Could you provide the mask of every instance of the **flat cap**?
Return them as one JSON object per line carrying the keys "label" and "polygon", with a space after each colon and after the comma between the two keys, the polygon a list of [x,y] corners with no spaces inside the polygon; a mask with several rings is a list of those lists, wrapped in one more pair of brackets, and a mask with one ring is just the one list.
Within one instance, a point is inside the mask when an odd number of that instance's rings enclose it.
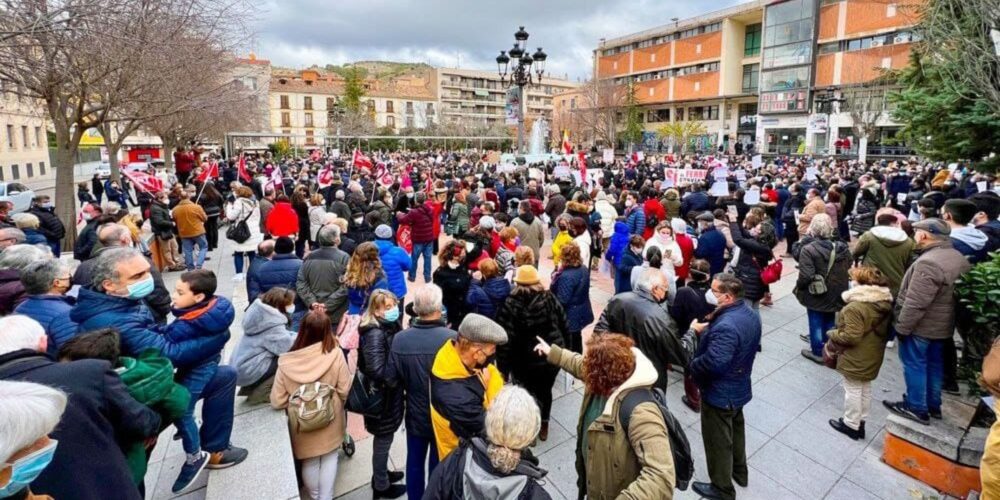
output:
{"label": "flat cap", "polygon": [[463,320],[458,329],[459,336],[463,337],[473,342],[498,345],[502,345],[507,343],[508,339],[506,332],[502,327],[487,317],[473,313],[469,313]]}

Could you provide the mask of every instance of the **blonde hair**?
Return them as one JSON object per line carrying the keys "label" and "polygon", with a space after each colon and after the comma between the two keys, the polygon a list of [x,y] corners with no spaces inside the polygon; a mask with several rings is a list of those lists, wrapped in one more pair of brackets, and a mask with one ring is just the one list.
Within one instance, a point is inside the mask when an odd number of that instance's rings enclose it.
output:
{"label": "blonde hair", "polygon": [[521,245],[517,247],[515,251],[515,267],[519,267],[523,265],[534,265],[534,251],[529,247]]}
{"label": "blonde hair", "polygon": [[345,285],[355,288],[368,289],[383,275],[379,251],[377,246],[371,242],[366,242],[357,246],[349,261],[345,274],[344,281]]}
{"label": "blonde hair", "polygon": [[373,291],[368,300],[368,306],[363,313],[361,321],[361,325],[373,324],[377,324],[378,314],[395,307],[398,301],[395,295],[390,291],[382,289],[378,289]]}
{"label": "blonde hair", "polygon": [[831,219],[828,214],[817,214],[812,218],[808,227],[807,234],[819,238],[827,239],[831,237],[833,233],[833,228]]}
{"label": "blonde hair", "polygon": [[36,229],[40,226],[40,221],[36,215],[29,213],[19,213],[11,216],[12,221],[18,229]]}
{"label": "blonde hair", "polygon": [[524,389],[515,385],[506,385],[496,396],[485,415],[485,431],[489,441],[488,454],[492,465],[501,472],[508,473],[516,467],[521,457],[521,451],[533,443],[541,427],[540,410],[533,397]]}

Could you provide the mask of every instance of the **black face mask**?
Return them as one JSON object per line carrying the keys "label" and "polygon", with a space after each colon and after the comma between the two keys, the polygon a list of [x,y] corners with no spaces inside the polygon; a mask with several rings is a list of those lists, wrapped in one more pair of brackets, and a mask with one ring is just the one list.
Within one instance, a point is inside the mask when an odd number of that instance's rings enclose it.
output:
{"label": "black face mask", "polygon": [[477,363],[474,369],[481,370],[487,368],[491,364],[493,364],[496,360],[496,353],[489,356],[481,363]]}

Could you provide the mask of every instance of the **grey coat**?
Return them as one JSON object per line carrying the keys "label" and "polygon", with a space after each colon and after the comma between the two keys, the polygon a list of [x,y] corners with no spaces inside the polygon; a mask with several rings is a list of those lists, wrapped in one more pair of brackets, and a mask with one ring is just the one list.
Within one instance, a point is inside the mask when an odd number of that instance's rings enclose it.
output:
{"label": "grey coat", "polygon": [[[822,239],[814,239],[803,245],[798,258],[799,272],[795,288],[795,296],[804,307],[811,310],[832,313],[839,311],[845,304],[842,298],[842,294],[849,289],[849,280],[848,273],[853,260],[848,246],[844,242]],[[811,295],[807,289],[814,275],[822,275],[826,277],[827,293],[820,295]],[[833,267],[827,272],[830,262],[830,257],[835,244]]]}
{"label": "grey coat", "polygon": [[318,302],[325,304],[327,314],[336,326],[346,310],[347,302],[346,287],[343,286],[343,279],[350,256],[336,247],[323,247],[310,253],[303,262],[297,277],[296,290],[298,296],[307,308]]}
{"label": "grey coat", "polygon": [[244,314],[243,323],[244,334],[231,357],[230,364],[237,369],[237,385],[243,386],[259,382],[279,356],[289,350],[295,338],[295,333],[287,330],[288,318],[284,313],[263,303],[258,299],[253,302]]}
{"label": "grey coat", "polygon": [[954,334],[955,312],[954,285],[956,280],[972,267],[962,254],[953,248],[951,241],[941,241],[917,251],[921,254],[904,275],[894,309],[894,326],[899,335],[915,335],[927,339],[948,339]]}

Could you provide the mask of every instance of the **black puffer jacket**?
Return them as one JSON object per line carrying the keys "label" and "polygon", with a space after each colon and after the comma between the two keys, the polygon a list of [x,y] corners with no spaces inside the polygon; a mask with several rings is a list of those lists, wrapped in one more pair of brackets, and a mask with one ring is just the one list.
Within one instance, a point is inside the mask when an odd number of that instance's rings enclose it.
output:
{"label": "black puffer jacket", "polygon": [[544,369],[552,368],[547,361],[532,351],[537,344],[536,335],[552,345],[565,346],[568,338],[567,319],[565,310],[554,294],[547,290],[540,293],[512,293],[501,306],[497,313],[496,322],[506,330],[508,337],[508,343],[498,348],[498,365],[504,373],[514,373],[515,378],[523,378]]}
{"label": "black puffer jacket", "polygon": [[[795,289],[795,295],[801,304],[808,309],[824,312],[839,312],[845,304],[840,295],[849,288],[849,280],[848,273],[852,262],[852,258],[848,245],[842,242],[823,239],[812,239],[803,245],[798,255],[799,273]],[[813,276],[818,274],[826,276],[827,293],[820,295],[813,295],[809,293],[808,288]],[[827,270],[830,263],[830,257],[835,245],[833,266],[827,275]]]}
{"label": "black puffer jacket", "polygon": [[761,241],[752,237],[737,223],[733,222],[729,224],[734,244],[740,249],[739,259],[733,267],[736,275],[744,285],[744,298],[753,301],[757,301],[764,297],[766,289],[760,277],[761,269],[767,265],[773,258],[773,254],[771,248]]}
{"label": "black puffer jacket", "polygon": [[168,239],[174,237],[174,223],[171,216],[171,212],[169,206],[158,202],[155,202],[150,205],[150,219],[151,229],[154,234],[161,239]]}
{"label": "black puffer jacket", "polygon": [[396,381],[387,377],[390,348],[394,336],[399,330],[399,324],[379,320],[378,323],[364,325],[359,328],[360,338],[360,348],[358,360],[358,370],[367,377],[366,381],[382,394],[383,402],[383,411],[377,416],[364,416],[365,429],[370,433],[377,436],[392,434],[398,429],[403,419],[403,405],[402,391],[396,387]]}
{"label": "black puffer jacket", "polygon": [[61,240],[65,236],[66,230],[64,225],[57,215],[55,214],[53,209],[34,206],[27,212],[34,215],[39,219],[40,223],[38,231],[45,236],[48,241],[53,242]]}
{"label": "black puffer jacket", "polygon": [[447,266],[438,267],[433,273],[432,282],[441,288],[443,293],[443,305],[445,306],[448,324],[456,330],[463,320],[466,313],[465,299],[469,289],[471,277],[464,265],[454,269]]}

